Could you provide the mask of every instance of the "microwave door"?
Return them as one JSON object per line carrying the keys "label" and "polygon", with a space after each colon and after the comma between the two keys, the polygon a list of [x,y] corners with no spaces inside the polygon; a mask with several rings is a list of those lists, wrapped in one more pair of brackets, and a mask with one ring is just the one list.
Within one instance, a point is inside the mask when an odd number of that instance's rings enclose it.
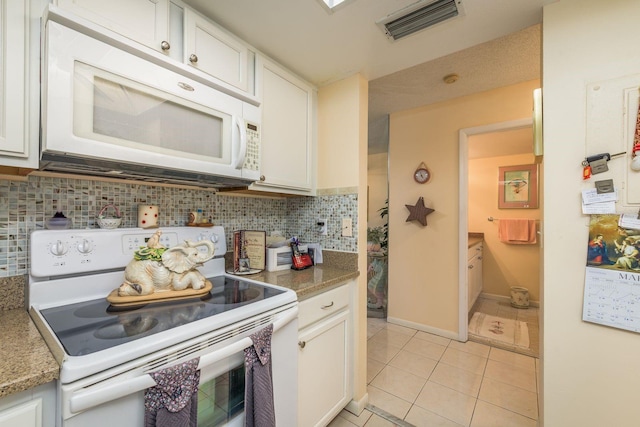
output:
{"label": "microwave door", "polygon": [[157,153],[181,158],[206,159],[210,162],[228,165],[232,164],[230,144],[224,141],[231,141],[233,116],[198,104],[155,88],[76,61],[74,68],[74,89],[73,134],[84,139],[138,150],[142,153]]}
{"label": "microwave door", "polygon": [[[165,169],[176,169],[201,174],[242,178],[247,156],[247,139],[242,136],[246,123],[243,117],[243,102],[159,65],[51,21],[47,25],[47,49],[43,71],[46,78],[43,94],[43,152],[73,156],[78,158],[99,159],[122,164],[137,164]],[[259,114],[248,118],[259,124]]]}

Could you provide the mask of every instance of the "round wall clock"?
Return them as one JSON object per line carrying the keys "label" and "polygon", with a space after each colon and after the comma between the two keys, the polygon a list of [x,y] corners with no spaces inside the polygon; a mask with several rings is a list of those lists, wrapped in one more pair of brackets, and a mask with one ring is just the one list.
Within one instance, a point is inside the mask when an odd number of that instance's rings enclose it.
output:
{"label": "round wall clock", "polygon": [[421,163],[419,167],[415,170],[414,175],[414,180],[418,183],[423,184],[429,181],[431,177],[431,174],[424,163]]}

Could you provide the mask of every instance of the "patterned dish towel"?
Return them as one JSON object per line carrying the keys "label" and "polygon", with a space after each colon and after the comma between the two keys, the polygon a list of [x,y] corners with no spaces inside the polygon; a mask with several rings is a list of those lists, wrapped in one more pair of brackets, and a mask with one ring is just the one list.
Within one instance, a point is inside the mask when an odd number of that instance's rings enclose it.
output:
{"label": "patterned dish towel", "polygon": [[189,361],[149,374],[156,381],[156,386],[149,388],[145,391],[145,427],[197,427],[197,417],[198,389],[200,378],[200,373],[198,369],[199,357]]}
{"label": "patterned dish towel", "polygon": [[245,427],[275,427],[275,415],[273,393],[271,352],[271,341],[273,330],[273,325],[271,324],[251,336],[253,345],[244,349],[245,359]]}

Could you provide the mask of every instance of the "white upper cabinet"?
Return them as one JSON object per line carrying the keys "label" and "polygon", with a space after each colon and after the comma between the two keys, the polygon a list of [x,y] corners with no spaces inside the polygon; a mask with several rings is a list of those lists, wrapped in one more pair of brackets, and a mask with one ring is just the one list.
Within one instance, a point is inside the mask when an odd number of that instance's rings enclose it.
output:
{"label": "white upper cabinet", "polygon": [[95,23],[158,51],[168,53],[171,48],[169,37],[169,0],[55,0],[58,6]]}
{"label": "white upper cabinet", "polygon": [[245,92],[249,90],[248,79],[249,72],[248,65],[249,51],[246,45],[207,19],[190,9],[185,9],[185,40],[184,63],[192,66]]}
{"label": "white upper cabinet", "polygon": [[34,130],[35,144],[30,143],[29,118],[30,95],[29,88],[30,77],[29,70],[29,3],[21,0],[0,0],[0,44],[2,48],[0,52],[0,115],[0,165],[31,168],[37,167],[37,130]]}
{"label": "white upper cabinet", "polygon": [[256,78],[258,97],[262,102],[261,163],[261,180],[252,185],[252,189],[296,194],[314,195],[315,191],[315,98],[315,88],[275,63],[260,55],[256,60]]}

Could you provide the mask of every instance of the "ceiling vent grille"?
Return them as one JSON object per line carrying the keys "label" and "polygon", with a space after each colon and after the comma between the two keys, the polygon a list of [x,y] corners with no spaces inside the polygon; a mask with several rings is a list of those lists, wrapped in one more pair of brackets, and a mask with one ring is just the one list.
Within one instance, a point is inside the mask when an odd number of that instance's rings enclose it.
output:
{"label": "ceiling vent grille", "polygon": [[396,40],[407,36],[426,28],[444,21],[464,14],[462,7],[461,0],[422,0],[407,7],[388,15],[376,22],[389,39]]}

